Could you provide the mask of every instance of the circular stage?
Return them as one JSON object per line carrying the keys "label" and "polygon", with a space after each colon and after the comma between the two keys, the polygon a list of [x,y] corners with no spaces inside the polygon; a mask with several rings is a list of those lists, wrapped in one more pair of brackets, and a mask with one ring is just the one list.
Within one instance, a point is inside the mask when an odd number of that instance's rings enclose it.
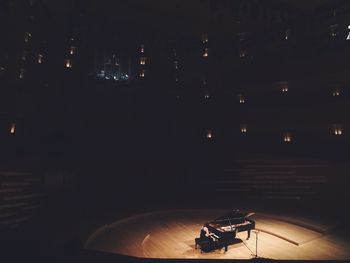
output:
{"label": "circular stage", "polygon": [[[214,219],[226,213],[226,210],[172,210],[143,214],[130,217],[102,227],[92,234],[85,244],[85,248],[93,250],[144,258],[192,258],[215,259],[250,259],[256,257],[256,233],[252,231],[250,240],[246,240],[247,232],[238,233],[237,242],[229,246],[227,252],[222,249],[218,249],[211,252],[201,253],[199,249],[195,249],[194,239],[198,237],[200,229],[203,223]],[[274,214],[257,213],[251,217],[256,223],[256,229],[259,230],[258,237],[258,247],[257,251],[258,257],[274,259],[310,260],[350,260],[350,238],[341,236],[333,231],[336,222],[326,221],[294,215],[290,216]]]}

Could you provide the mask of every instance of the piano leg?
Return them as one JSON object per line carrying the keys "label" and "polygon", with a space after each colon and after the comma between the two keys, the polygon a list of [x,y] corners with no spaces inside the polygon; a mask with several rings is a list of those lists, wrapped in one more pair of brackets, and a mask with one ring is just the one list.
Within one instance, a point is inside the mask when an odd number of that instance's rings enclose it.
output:
{"label": "piano leg", "polygon": [[248,231],[247,229],[247,240],[249,240],[251,232],[250,228]]}

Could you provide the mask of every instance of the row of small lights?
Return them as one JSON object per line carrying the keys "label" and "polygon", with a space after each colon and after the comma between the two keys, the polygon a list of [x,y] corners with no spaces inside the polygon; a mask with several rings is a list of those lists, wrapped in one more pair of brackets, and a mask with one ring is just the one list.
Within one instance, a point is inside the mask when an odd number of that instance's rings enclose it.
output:
{"label": "row of small lights", "polygon": [[[208,41],[209,43],[208,36],[206,33],[202,34],[202,43],[204,47],[204,49],[202,55],[203,58],[206,59],[209,57],[209,49],[207,46]],[[288,83],[289,82],[280,82],[279,85],[280,85],[280,89],[282,93],[287,94],[289,90]],[[241,94],[238,95],[240,104],[244,104],[246,101],[245,96]],[[332,91],[332,96],[335,97],[340,96],[340,94],[341,94],[339,89],[336,89]],[[208,99],[210,98],[210,94],[208,90],[204,90],[204,99]],[[245,53],[244,49],[240,48],[239,54],[240,58],[245,57]],[[288,40],[289,38],[290,31],[291,30],[287,29],[285,39]],[[207,85],[206,79],[204,79],[202,83],[203,83],[203,87]],[[348,40],[350,40],[350,32],[347,39]],[[240,36],[240,40],[244,39],[243,35],[241,38]],[[348,28],[350,29],[350,25]]]}
{"label": "row of small lights", "polygon": [[[73,63],[72,59],[68,58],[64,60],[64,67],[68,69],[73,67]],[[27,45],[31,40],[32,38],[32,34],[29,32],[25,32],[24,37],[24,41]],[[42,53],[38,53],[37,58],[37,63],[40,64],[44,64],[45,59],[43,54]],[[72,56],[76,54],[77,49],[75,46],[71,45],[68,50],[68,54]],[[19,79],[23,79],[25,75],[26,69],[24,68],[20,68],[18,77]],[[26,54],[23,54],[21,58],[24,62],[27,59]],[[1,71],[5,71],[5,67],[1,67]],[[69,40],[74,41],[74,37]]]}
{"label": "row of small lights", "polygon": [[[68,50],[68,56],[72,56],[76,54],[77,50],[77,48],[75,46],[71,45]],[[65,61],[65,67],[67,68],[71,68],[73,67],[73,63],[72,59],[68,58]],[[73,42],[75,39],[73,38],[69,39]]]}
{"label": "row of small lights", "polygon": [[[286,143],[290,143],[292,140],[292,133],[288,132],[284,132],[286,133],[283,133],[283,141]],[[333,134],[336,136],[342,136],[343,134],[343,130],[341,127],[337,126],[333,128]],[[206,133],[206,137],[208,140],[212,140],[214,138],[214,134],[213,130],[207,130]],[[240,128],[240,130],[242,134],[246,134],[248,132],[246,124],[242,124]]]}
{"label": "row of small lights", "polygon": [[[332,96],[335,97],[341,96],[341,92],[339,88],[335,88],[331,93]],[[238,100],[240,104],[245,104],[246,102],[246,97],[242,94],[238,94]],[[210,95],[208,91],[206,89],[203,93],[203,98],[207,100],[210,99]],[[285,86],[281,88],[281,92],[284,94],[287,94],[289,90],[288,87],[289,86]],[[206,85],[206,81],[204,79],[203,83],[204,87]]]}
{"label": "row of small lights", "polygon": [[[343,135],[343,130],[341,127],[337,126],[333,128],[333,133],[335,136],[339,136]],[[283,138],[284,142],[288,143],[292,141],[292,137],[291,133],[287,132],[285,134],[284,132]],[[15,134],[16,132],[16,123],[11,123],[9,129],[9,133],[11,134]],[[213,130],[207,130],[206,133],[206,138],[210,140],[214,138],[214,134]],[[240,126],[240,130],[242,134],[246,134],[248,132],[247,125],[245,124],[243,124]]]}
{"label": "row of small lights", "polygon": [[[341,94],[341,90],[339,88],[335,88],[337,89],[332,90],[331,95],[334,97],[339,97]],[[238,94],[238,100],[240,104],[244,104],[248,101],[246,101],[246,97],[242,94]],[[280,89],[283,94],[287,94],[289,90],[288,87],[288,83],[287,85],[280,88]],[[203,95],[204,99],[210,99],[210,95],[208,91],[206,90],[205,90]],[[204,79],[203,84],[204,85],[206,85],[206,81]]]}
{"label": "row of small lights", "polygon": [[[32,38],[32,34],[29,32],[25,32],[24,41],[25,43],[29,43]],[[209,56],[209,47],[205,46],[202,55],[203,58],[208,58]],[[70,59],[66,59],[65,62],[65,67],[68,68],[72,68],[73,66],[73,61]],[[43,64],[44,59],[44,55],[39,53],[38,56],[37,60],[38,64]],[[209,42],[207,34],[202,34],[202,43],[205,45]],[[240,58],[245,57],[245,51],[243,48],[239,48],[239,54]],[[76,47],[72,46],[69,49],[69,53],[70,55],[74,55],[76,51]],[[140,57],[140,65],[146,65],[146,57]],[[20,71],[19,78],[22,79],[24,78],[25,69],[21,68]],[[145,69],[141,69],[140,75],[138,75],[142,78],[146,77],[145,76]],[[286,32],[286,34],[285,39],[288,40],[290,31],[289,28]],[[146,46],[142,45],[141,46],[140,52],[143,53],[145,52],[145,47]],[[346,40],[350,40],[350,32],[349,34]],[[287,90],[282,92],[288,92],[288,87]],[[347,27],[350,29],[350,26]],[[332,36],[334,36],[333,33]],[[75,39],[70,39],[73,40]],[[25,56],[24,59],[25,61]]]}
{"label": "row of small lights", "polygon": [[[139,64],[144,67],[146,64],[147,59],[144,55],[145,51],[145,45],[142,44],[140,48],[141,57],[140,58]],[[288,86],[288,82],[280,82],[281,89],[282,93],[286,93],[289,91]],[[73,67],[73,63],[72,59],[65,59],[65,67],[69,69]],[[37,59],[37,64],[44,64],[44,55],[39,53]],[[24,42],[27,43],[31,40],[32,34],[26,31],[24,39]],[[68,52],[71,56],[76,54],[76,47],[72,45],[69,48]],[[207,34],[202,34],[202,44],[207,46],[208,40]],[[209,58],[209,51],[208,47],[205,47],[202,56],[204,58]],[[239,94],[239,104],[245,104],[246,100],[243,94]],[[24,68],[20,68],[19,78],[22,79],[24,78],[25,70]],[[332,96],[337,97],[335,96],[340,96],[340,89],[336,89],[332,92]],[[142,67],[139,76],[144,79],[146,70]],[[204,99],[209,99],[210,95],[208,91],[204,91]],[[176,70],[178,68],[178,60],[174,61]],[[206,86],[206,80],[203,80],[203,85]],[[6,69],[1,66],[1,70],[3,71]],[[71,41],[74,41],[74,38],[71,38]]]}
{"label": "row of small lights", "polygon": [[145,55],[145,46],[143,43],[140,48],[140,56],[139,63],[141,67],[139,75],[140,78],[145,78],[146,74],[146,69],[145,69],[147,62],[147,57]]}
{"label": "row of small lights", "polygon": [[[144,55],[145,51],[145,46],[142,44],[140,48],[141,57],[139,63],[141,66],[145,66],[147,59]],[[280,88],[282,93],[286,94],[289,90],[288,86],[288,82],[280,82]],[[73,67],[73,61],[70,59],[65,59],[65,67],[69,69]],[[70,46],[68,51],[69,55],[76,55],[76,46]],[[239,103],[242,104],[246,103],[246,99],[243,94],[239,94]],[[332,96],[335,97],[342,95],[339,89],[336,89],[332,91]],[[38,54],[38,58],[37,60],[38,64],[43,64],[44,58],[43,54]],[[206,34],[202,34],[202,44],[208,44],[208,38]],[[33,35],[27,32],[25,34],[25,42],[28,43]],[[207,58],[209,54],[208,48],[204,48],[203,58]],[[21,79],[24,77],[25,69],[21,68],[20,71],[19,78]],[[145,73],[146,69],[142,68],[139,76],[144,79]],[[204,91],[204,99],[209,99],[210,95],[208,91]],[[175,52],[175,56],[176,60],[174,62],[176,71],[178,68],[178,62],[176,56],[176,49]],[[203,85],[205,86],[208,84],[204,78]],[[73,37],[71,40],[74,41]],[[178,81],[178,78],[175,79]]]}
{"label": "row of small lights", "polygon": [[[331,93],[331,94],[333,97],[337,97],[341,95],[341,92],[339,88],[334,89]],[[245,104],[246,102],[246,98],[243,94],[239,94],[238,97],[240,105],[241,104]],[[285,94],[288,92],[288,87],[282,87],[281,90],[282,93]],[[205,98],[209,98],[207,97],[205,96]]]}

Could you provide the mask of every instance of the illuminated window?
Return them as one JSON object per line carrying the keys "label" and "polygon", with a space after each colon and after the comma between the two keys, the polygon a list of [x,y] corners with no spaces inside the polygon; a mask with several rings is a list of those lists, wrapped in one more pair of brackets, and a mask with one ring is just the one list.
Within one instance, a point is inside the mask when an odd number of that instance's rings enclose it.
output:
{"label": "illuminated window", "polygon": [[[350,40],[350,31],[347,36],[346,40]],[[348,25],[348,29],[350,30],[350,25]]]}
{"label": "illuminated window", "polygon": [[139,76],[142,78],[146,77],[145,76],[145,71],[146,70],[142,69]]}
{"label": "illuminated window", "polygon": [[76,52],[76,47],[72,46],[69,48],[69,53],[70,55],[74,55]]}
{"label": "illuminated window", "polygon": [[284,133],[284,134],[283,138],[285,143],[290,143],[292,139],[292,137],[290,133]]}
{"label": "illuminated window", "polygon": [[37,62],[38,64],[42,64],[43,62],[43,55],[42,54],[38,54],[38,58]]}
{"label": "illuminated window", "polygon": [[207,99],[205,100],[210,99],[210,92],[208,90],[204,90],[203,93],[204,100],[205,99]]}
{"label": "illuminated window", "polygon": [[141,57],[140,60],[140,65],[146,65],[146,57]]}
{"label": "illuminated window", "polygon": [[213,139],[213,131],[211,130],[207,130],[206,133],[206,138],[209,140]]}
{"label": "illuminated window", "polygon": [[207,58],[209,55],[209,49],[207,48],[205,48],[203,53],[202,56],[203,58]]}
{"label": "illuminated window", "polygon": [[174,65],[175,69],[178,69],[179,68],[178,61],[174,61]]}
{"label": "illuminated window", "polygon": [[247,124],[242,124],[241,123],[240,128],[241,133],[244,133],[242,134],[247,133]]}
{"label": "illuminated window", "polygon": [[140,50],[141,53],[144,53],[145,51],[145,45],[142,44]]}
{"label": "illuminated window", "polygon": [[240,104],[244,104],[245,102],[245,97],[241,94],[238,95],[239,101]]}
{"label": "illuminated window", "polygon": [[335,136],[339,136],[343,135],[343,129],[338,125],[333,125],[333,132]]}
{"label": "illuminated window", "polygon": [[202,43],[205,44],[203,43],[208,43],[208,36],[205,32],[203,35],[202,33]]}
{"label": "illuminated window", "polygon": [[72,68],[73,64],[72,66],[72,60],[68,59],[66,59],[65,62],[65,67],[68,68]]}
{"label": "illuminated window", "polygon": [[19,72],[19,76],[18,74],[19,79],[23,79],[25,75],[25,69],[23,68],[21,68]]}
{"label": "illuminated window", "polygon": [[282,93],[287,93],[289,90],[289,83],[287,82],[280,82],[279,85],[280,89]]}
{"label": "illuminated window", "polygon": [[16,123],[11,123],[10,125],[10,129],[9,130],[10,134],[15,134],[16,132]]}
{"label": "illuminated window", "polygon": [[30,41],[32,37],[31,33],[27,32],[25,32],[24,39],[25,42],[28,43]]}
{"label": "illuminated window", "polygon": [[335,97],[342,95],[341,94],[339,89],[334,89],[332,92],[332,96]]}

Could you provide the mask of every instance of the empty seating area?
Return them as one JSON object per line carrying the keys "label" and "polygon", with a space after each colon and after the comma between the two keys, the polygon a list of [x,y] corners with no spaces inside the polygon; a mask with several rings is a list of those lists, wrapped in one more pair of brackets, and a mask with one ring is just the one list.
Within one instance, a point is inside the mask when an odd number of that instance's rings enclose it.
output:
{"label": "empty seating area", "polygon": [[261,156],[257,155],[245,156],[239,155],[232,158],[232,162],[226,162],[222,175],[217,179],[216,188],[216,192],[237,195],[251,199],[291,200],[296,200],[315,199],[325,195],[331,176],[333,180],[336,175],[334,173],[334,164],[330,162],[325,162],[321,160],[316,160],[294,159],[289,157],[271,156]]}
{"label": "empty seating area", "polygon": [[42,181],[40,177],[35,175],[31,172],[17,171],[7,171],[1,170],[0,175],[0,226],[5,227],[15,227],[22,223],[31,219],[36,212],[41,207],[43,192]]}

